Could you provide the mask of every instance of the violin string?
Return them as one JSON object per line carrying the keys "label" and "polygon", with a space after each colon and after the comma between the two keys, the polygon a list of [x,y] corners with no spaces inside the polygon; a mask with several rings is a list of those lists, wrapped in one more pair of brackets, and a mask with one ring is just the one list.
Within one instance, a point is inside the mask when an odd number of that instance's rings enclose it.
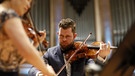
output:
{"label": "violin string", "polygon": [[81,43],[79,48],[75,50],[75,51],[70,57],[67,61],[58,72],[56,75],[58,76],[61,72],[63,70],[73,57],[82,47],[86,42],[88,39],[92,34],[91,32],[84,41],[85,42]]}

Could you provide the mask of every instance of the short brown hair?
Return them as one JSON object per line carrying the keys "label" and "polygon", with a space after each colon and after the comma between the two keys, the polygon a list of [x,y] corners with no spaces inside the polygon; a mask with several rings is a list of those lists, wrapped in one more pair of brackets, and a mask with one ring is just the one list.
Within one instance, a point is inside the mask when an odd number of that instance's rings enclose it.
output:
{"label": "short brown hair", "polygon": [[67,29],[68,28],[72,28],[72,32],[75,33],[76,31],[76,25],[75,21],[71,20],[73,19],[67,18],[66,19],[62,19],[59,23],[58,26],[59,24],[59,28]]}

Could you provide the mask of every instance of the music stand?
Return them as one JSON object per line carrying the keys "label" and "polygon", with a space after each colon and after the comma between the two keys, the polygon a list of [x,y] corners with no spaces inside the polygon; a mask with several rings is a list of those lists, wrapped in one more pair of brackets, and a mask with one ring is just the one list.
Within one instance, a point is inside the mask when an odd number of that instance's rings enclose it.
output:
{"label": "music stand", "polygon": [[132,76],[133,72],[135,68],[135,22],[128,31],[124,38],[123,39],[123,40],[120,44],[116,51],[108,61],[106,65],[105,64],[102,70],[99,74],[99,76]]}

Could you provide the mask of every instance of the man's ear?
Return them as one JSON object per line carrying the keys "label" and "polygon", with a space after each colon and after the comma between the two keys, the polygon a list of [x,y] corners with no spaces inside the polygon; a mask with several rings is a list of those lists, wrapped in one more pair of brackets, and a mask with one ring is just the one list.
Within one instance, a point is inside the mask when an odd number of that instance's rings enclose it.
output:
{"label": "man's ear", "polygon": [[77,33],[74,33],[74,40],[77,36]]}
{"label": "man's ear", "polygon": [[59,35],[59,32],[57,32],[57,35]]}

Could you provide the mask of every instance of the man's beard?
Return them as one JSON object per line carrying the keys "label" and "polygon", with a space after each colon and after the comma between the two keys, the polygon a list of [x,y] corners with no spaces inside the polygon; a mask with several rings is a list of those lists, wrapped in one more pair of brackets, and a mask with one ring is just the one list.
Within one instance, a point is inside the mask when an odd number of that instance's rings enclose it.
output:
{"label": "man's beard", "polygon": [[74,49],[74,42],[71,43],[65,47],[61,47],[63,46],[60,44],[62,51],[62,52],[67,53],[69,51]]}

